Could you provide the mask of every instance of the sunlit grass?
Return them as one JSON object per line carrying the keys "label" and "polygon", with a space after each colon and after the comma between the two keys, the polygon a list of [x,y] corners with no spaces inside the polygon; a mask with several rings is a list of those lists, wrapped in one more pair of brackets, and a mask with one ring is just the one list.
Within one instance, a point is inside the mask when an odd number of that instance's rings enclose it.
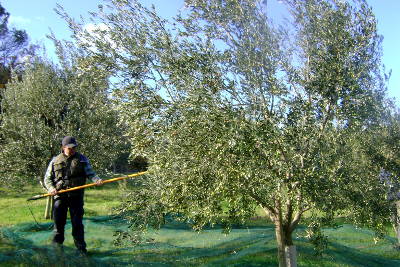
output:
{"label": "sunlit grass", "polygon": [[[128,242],[121,247],[114,246],[114,232],[118,229],[127,229],[127,223],[108,215],[113,214],[113,208],[120,204],[124,196],[124,183],[112,183],[99,187],[87,188],[85,192],[85,225],[86,239],[90,253],[84,264],[75,257],[70,223],[66,227],[65,251],[58,257],[49,245],[51,241],[51,220],[44,219],[46,199],[26,202],[27,198],[43,192],[39,186],[23,188],[20,192],[2,190],[2,196],[0,200],[0,252],[0,266],[50,266],[57,259],[60,266],[124,266],[130,264],[134,266],[243,266],[277,266],[277,251],[273,225],[260,210],[245,226],[233,228],[229,235],[223,234],[221,228],[208,228],[199,233],[193,231],[186,225],[176,222],[171,222],[158,231],[150,230],[146,236],[154,241],[138,246],[134,246]],[[321,257],[316,257],[312,246],[305,237],[305,226],[301,225],[295,233],[294,241],[298,252],[298,266],[326,266],[331,267],[374,266],[400,266],[400,252],[392,247],[395,241],[393,229],[388,225],[389,235],[375,243],[373,231],[360,229],[348,224],[338,228],[328,228],[323,231],[329,238],[328,248]],[[338,222],[345,222],[342,217]],[[33,215],[39,224],[35,223]]]}
{"label": "sunlit grass", "polygon": [[[50,220],[44,218],[47,198],[30,201],[26,200],[35,195],[47,193],[39,185],[37,186],[30,186],[22,188],[19,192],[3,190],[1,199],[0,200],[0,226],[8,226],[21,223],[34,222],[35,220],[40,223],[49,222]],[[123,197],[123,193],[118,182],[105,184],[103,186],[86,188],[85,191],[85,216],[100,216],[109,215],[112,213],[112,209],[119,205]]]}

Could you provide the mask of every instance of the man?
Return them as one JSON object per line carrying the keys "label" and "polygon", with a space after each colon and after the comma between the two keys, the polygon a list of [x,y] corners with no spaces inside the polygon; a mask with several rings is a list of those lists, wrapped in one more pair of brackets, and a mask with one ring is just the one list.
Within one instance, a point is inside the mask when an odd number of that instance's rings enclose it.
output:
{"label": "man", "polygon": [[49,193],[54,195],[54,207],[53,211],[54,225],[54,231],[53,242],[56,246],[61,247],[64,241],[64,230],[66,222],[68,209],[69,209],[72,228],[72,234],[76,248],[81,254],[86,255],[87,251],[84,236],[83,216],[84,212],[84,189],[77,190],[60,194],[57,192],[61,190],[83,185],[86,183],[86,179],[89,178],[98,185],[101,185],[103,181],[95,173],[86,157],[76,151],[78,144],[75,138],[71,136],[65,136],[62,141],[62,153],[52,159],[48,166],[44,179],[44,183]]}

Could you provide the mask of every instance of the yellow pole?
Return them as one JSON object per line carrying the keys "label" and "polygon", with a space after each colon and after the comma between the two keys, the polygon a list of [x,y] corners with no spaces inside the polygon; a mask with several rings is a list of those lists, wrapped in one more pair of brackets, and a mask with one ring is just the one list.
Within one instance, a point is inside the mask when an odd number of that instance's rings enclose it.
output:
{"label": "yellow pole", "polygon": [[[114,178],[106,180],[103,180],[103,184],[108,183],[114,182],[120,180],[142,175],[148,172],[146,171],[142,172],[141,172],[125,176],[121,177]],[[98,184],[94,183],[90,183],[92,184],[88,184],[71,188],[63,190],[58,191],[57,195],[58,194],[62,194],[63,193],[81,189],[89,187],[95,186]],[[53,194],[47,193],[46,194],[38,195],[32,197],[26,200],[34,200],[42,198],[49,196],[53,196],[51,195]]]}

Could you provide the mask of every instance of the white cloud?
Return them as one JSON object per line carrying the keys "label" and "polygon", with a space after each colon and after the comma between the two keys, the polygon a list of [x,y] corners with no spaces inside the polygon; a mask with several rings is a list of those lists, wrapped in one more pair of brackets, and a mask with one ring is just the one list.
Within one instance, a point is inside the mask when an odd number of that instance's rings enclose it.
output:
{"label": "white cloud", "polygon": [[20,26],[24,26],[28,25],[32,22],[31,19],[20,16],[16,16],[10,15],[9,19],[9,23],[13,25]]}
{"label": "white cloud", "polygon": [[91,33],[93,33],[98,30],[105,31],[107,31],[109,28],[106,24],[102,23],[97,24],[91,23],[87,23],[89,24],[84,25],[84,29]]}
{"label": "white cloud", "polygon": [[45,17],[41,16],[37,16],[36,15],[35,20],[42,22],[46,21],[45,20]]}
{"label": "white cloud", "polygon": [[[112,48],[116,48],[117,46],[110,36],[109,32],[110,30],[109,26],[103,23],[96,24],[90,23],[87,24],[82,27],[86,31],[92,36],[96,39],[100,39],[101,40],[109,43]],[[80,38],[82,42],[88,44],[92,46],[89,41],[85,40],[84,38]]]}

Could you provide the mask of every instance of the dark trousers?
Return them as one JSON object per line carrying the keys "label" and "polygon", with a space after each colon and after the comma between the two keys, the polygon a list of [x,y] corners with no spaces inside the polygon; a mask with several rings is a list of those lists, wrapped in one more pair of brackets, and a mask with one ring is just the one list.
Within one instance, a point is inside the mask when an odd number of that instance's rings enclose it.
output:
{"label": "dark trousers", "polygon": [[54,200],[53,219],[54,217],[54,231],[53,242],[58,244],[62,244],[65,238],[64,235],[65,226],[67,218],[67,213],[69,208],[71,222],[72,226],[72,235],[74,239],[75,246],[82,251],[86,251],[86,244],[84,240],[84,226],[82,221],[84,212],[83,205],[83,193],[79,194],[74,194],[64,193]]}

